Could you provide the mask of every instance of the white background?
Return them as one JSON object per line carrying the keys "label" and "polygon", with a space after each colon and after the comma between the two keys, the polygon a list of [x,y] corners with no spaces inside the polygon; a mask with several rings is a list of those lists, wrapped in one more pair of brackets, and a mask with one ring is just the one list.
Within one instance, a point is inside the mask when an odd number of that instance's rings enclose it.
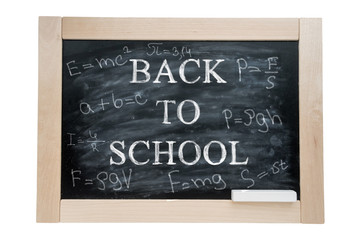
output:
{"label": "white background", "polygon": [[[356,1],[308,1],[304,0],[292,1],[263,1],[249,0],[245,1],[209,0],[203,1],[189,0],[167,1],[147,0],[109,1],[104,0],[92,1],[63,0],[59,1],[9,1],[1,1],[0,56],[0,162],[0,239],[27,239],[31,237],[35,239],[198,239],[325,239],[333,238],[359,239],[359,205],[360,149],[359,78],[360,74],[359,7],[355,6]],[[324,87],[324,160],[325,182],[325,225],[284,224],[35,224],[36,204],[37,96],[37,58],[38,16],[159,17],[323,17]]]}

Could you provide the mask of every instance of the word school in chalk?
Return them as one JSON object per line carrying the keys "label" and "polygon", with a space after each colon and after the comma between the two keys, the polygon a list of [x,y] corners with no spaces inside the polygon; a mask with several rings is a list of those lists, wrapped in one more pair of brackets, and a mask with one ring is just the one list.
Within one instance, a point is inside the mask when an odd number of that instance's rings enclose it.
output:
{"label": "word school in chalk", "polygon": [[[203,151],[201,151],[201,147],[194,141],[188,140],[181,143],[178,149],[178,157],[181,163],[188,166],[195,165],[200,159],[203,152],[203,157],[207,164],[215,166],[222,164],[225,160],[227,156],[227,151],[225,146],[222,142],[214,140],[205,145]],[[174,145],[177,141],[165,141],[168,146],[168,151],[160,151],[160,144],[164,143],[160,141],[151,141],[154,146],[154,160],[152,165],[159,165],[164,164],[160,160],[160,155],[167,155],[168,157],[167,165],[177,165],[173,158],[174,150]],[[125,141],[113,141],[110,146],[110,150],[117,156],[115,160],[111,155],[110,160],[110,165],[123,165],[126,161],[126,155],[118,148],[125,149]],[[137,145],[141,145],[145,146],[150,151],[150,141],[139,140],[132,143],[129,148],[128,153],[131,162],[136,165],[145,165],[149,163],[150,159],[140,161],[134,158],[134,150]],[[242,161],[237,161],[237,155],[236,146],[240,141],[229,141],[231,148],[231,160],[230,165],[248,165],[248,157]],[[195,154],[194,159],[189,160],[184,158],[183,150],[186,145],[192,145],[195,149]],[[220,159],[215,160],[210,158],[209,153],[211,146],[216,145],[220,147],[221,154]]]}

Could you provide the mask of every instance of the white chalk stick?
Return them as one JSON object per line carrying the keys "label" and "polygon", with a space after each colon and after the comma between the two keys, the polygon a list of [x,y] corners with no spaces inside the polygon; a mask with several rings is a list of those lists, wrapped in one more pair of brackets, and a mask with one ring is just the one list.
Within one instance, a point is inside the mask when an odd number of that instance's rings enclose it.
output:
{"label": "white chalk stick", "polygon": [[231,191],[231,197],[232,201],[237,202],[296,202],[297,200],[297,194],[295,191],[291,190],[237,190],[235,189]]}

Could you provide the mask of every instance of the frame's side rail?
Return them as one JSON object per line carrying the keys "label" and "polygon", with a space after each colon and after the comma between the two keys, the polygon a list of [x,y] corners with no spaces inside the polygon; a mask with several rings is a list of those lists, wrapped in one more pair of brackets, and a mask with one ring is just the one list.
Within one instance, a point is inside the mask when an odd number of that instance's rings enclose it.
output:
{"label": "frame's side rail", "polygon": [[286,203],[235,203],[230,200],[129,200],[61,200],[61,222],[273,222],[296,223],[300,223],[300,202]]}
{"label": "frame's side rail", "polygon": [[215,40],[231,41],[240,40],[262,40],[266,41],[275,40],[299,40],[299,20],[295,18],[285,19],[258,19],[254,18],[248,19],[239,19],[223,18],[215,19],[193,18],[79,18],[65,17],[63,20],[63,39],[70,39],[105,40]]}
{"label": "frame's side rail", "polygon": [[61,17],[39,17],[39,75],[38,98],[38,152],[37,175],[37,222],[59,222],[60,216],[60,184],[61,172],[60,168],[61,164],[61,114],[62,68],[61,64],[62,60]]}
{"label": "frame's side rail", "polygon": [[299,83],[300,137],[300,189],[301,211],[301,222],[306,223],[324,223],[324,198],[323,175],[323,123],[322,100],[322,30],[321,19],[300,19],[299,52]]}

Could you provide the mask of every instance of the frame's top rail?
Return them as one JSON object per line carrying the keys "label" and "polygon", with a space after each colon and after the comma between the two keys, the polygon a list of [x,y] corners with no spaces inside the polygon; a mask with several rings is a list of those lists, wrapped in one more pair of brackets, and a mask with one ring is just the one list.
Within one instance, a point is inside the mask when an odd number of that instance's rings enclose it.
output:
{"label": "frame's top rail", "polygon": [[65,17],[63,20],[62,35],[63,39],[111,40],[207,40],[220,41],[251,40],[255,41],[284,40],[299,40],[299,19],[294,18],[286,19],[277,18],[261,19],[254,18],[250,19],[218,18],[220,19],[198,18],[79,18]]}

